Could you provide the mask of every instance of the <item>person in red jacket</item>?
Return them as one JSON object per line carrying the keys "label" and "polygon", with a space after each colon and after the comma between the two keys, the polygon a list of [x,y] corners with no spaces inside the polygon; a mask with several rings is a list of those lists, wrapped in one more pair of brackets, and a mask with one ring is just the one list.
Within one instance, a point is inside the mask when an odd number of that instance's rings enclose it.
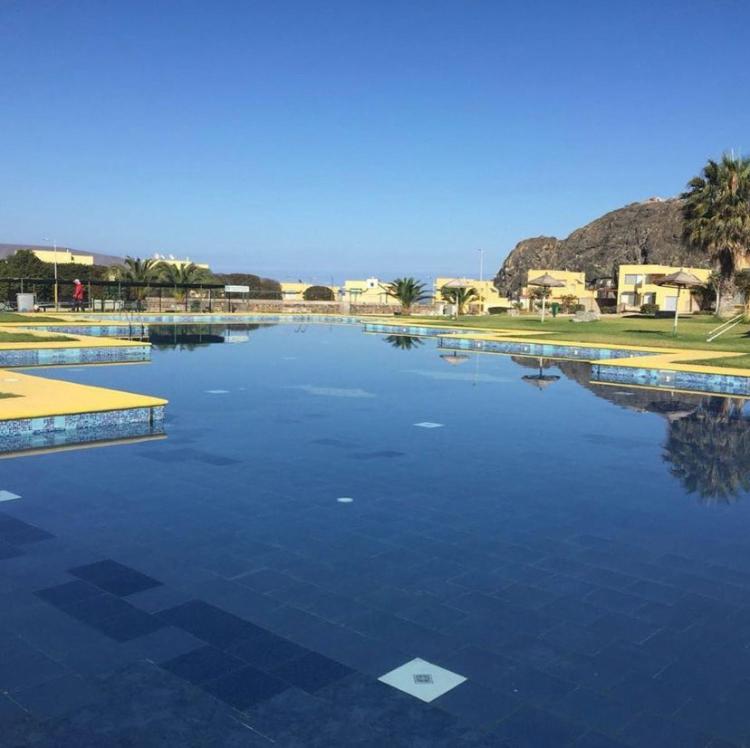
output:
{"label": "person in red jacket", "polygon": [[73,301],[73,311],[84,311],[85,288],[79,279],[74,280]]}

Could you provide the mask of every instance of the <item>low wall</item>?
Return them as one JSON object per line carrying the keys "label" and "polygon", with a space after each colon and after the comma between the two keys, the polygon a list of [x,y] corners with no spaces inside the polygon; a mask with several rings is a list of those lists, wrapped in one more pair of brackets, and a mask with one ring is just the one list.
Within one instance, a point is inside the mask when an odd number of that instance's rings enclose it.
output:
{"label": "low wall", "polygon": [[141,437],[163,435],[164,406],[155,406],[109,411],[0,421],[0,453],[57,447],[67,445]]}
{"label": "low wall", "polygon": [[150,360],[151,349],[149,345],[125,345],[117,346],[62,348],[41,348],[4,350],[0,351],[0,368],[5,368],[78,364],[141,362]]}
{"label": "low wall", "polygon": [[[160,299],[156,297],[150,297],[145,302],[145,310],[149,313],[171,312],[181,314],[204,312],[225,313],[230,311],[234,313],[275,313],[392,315],[401,310],[397,304],[354,304],[347,302],[272,300],[215,299],[209,303],[208,299],[192,299],[185,309],[185,303],[176,302],[172,299]],[[435,308],[431,305],[422,305],[413,309],[413,314],[430,315],[435,314]]]}
{"label": "low wall", "polygon": [[591,381],[603,383],[642,386],[649,387],[743,396],[750,396],[750,377],[743,376],[661,369],[641,368],[594,364],[592,368]]}

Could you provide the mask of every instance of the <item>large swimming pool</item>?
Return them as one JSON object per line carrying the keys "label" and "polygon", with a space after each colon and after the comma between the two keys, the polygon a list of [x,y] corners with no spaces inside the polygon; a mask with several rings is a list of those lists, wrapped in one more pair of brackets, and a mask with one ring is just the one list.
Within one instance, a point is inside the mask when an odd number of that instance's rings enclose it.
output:
{"label": "large swimming pool", "polygon": [[747,745],[750,732],[750,439],[741,401],[591,383],[589,364],[439,349],[434,339],[364,333],[357,327],[300,325],[152,329],[152,364],[48,370],[43,375],[167,397],[165,440],[0,460],[0,500],[0,526],[0,746],[570,746],[589,748]]}

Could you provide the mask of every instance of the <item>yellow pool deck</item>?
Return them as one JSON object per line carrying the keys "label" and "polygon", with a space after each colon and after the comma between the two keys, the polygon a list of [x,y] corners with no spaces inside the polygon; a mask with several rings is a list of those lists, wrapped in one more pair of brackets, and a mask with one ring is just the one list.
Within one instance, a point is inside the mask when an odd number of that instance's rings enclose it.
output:
{"label": "yellow pool deck", "polygon": [[[98,387],[78,384],[21,373],[16,368],[0,369],[0,392],[13,397],[0,398],[0,421],[25,419],[160,406],[168,404],[165,399]],[[143,347],[149,343],[124,341],[111,338],[64,334],[59,341],[42,340],[41,341],[0,342],[0,350],[39,350],[85,348],[112,348]],[[0,331],[10,332],[12,328],[24,327],[24,332],[34,333],[27,322],[13,325],[0,324]],[[87,363],[81,362],[66,366],[121,365],[116,363],[98,362]],[[52,333],[39,331],[39,336],[50,337]],[[44,365],[35,368],[44,369]]]}
{"label": "yellow pool deck", "polygon": [[17,420],[33,418],[162,406],[167,404],[166,399],[46,378],[39,376],[20,373],[16,370],[2,369],[0,373],[0,392],[14,396],[0,399],[0,420]]}

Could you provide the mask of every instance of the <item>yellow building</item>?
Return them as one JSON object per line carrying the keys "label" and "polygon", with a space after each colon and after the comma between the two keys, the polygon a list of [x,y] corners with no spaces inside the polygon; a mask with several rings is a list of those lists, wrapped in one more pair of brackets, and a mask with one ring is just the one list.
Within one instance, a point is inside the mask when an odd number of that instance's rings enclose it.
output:
{"label": "yellow building", "polygon": [[388,283],[373,277],[362,280],[345,280],[341,295],[343,301],[356,304],[391,305],[396,306],[400,306],[400,302],[396,299],[388,295],[387,291]]}
{"label": "yellow building", "polygon": [[579,303],[585,305],[587,301],[594,299],[594,292],[587,288],[584,272],[549,269],[529,269],[527,275],[527,286],[522,289],[522,297],[529,298],[533,290],[538,287],[528,285],[529,281],[533,280],[547,274],[560,281],[565,282],[564,286],[548,288],[550,292],[548,300],[558,300],[566,296],[573,296],[577,298]]}
{"label": "yellow building", "polygon": [[340,287],[323,284],[319,284],[300,282],[291,282],[283,281],[280,283],[281,287],[282,300],[296,301],[300,301],[304,300],[304,294],[307,289],[313,286],[323,286],[330,289],[334,295],[334,300],[339,300]]}
{"label": "yellow building", "polygon": [[52,264],[56,262],[58,264],[77,264],[90,266],[94,264],[94,256],[89,254],[74,252],[68,249],[48,249],[33,249],[32,252],[37,258],[43,262]]}
{"label": "yellow building", "polygon": [[[660,311],[675,311],[677,302],[677,289],[657,285],[658,281],[670,274],[683,270],[695,276],[704,283],[708,282],[710,269],[688,267],[682,268],[663,265],[620,265],[618,275],[617,305],[619,311],[638,311],[643,304],[656,304]],[[696,293],[686,289],[680,293],[679,313],[688,313],[700,310]]]}
{"label": "yellow building", "polygon": [[494,285],[493,280],[482,280],[465,278],[441,277],[435,278],[434,287],[435,300],[439,302],[443,300],[442,291],[443,287],[452,282],[459,282],[465,284],[465,287],[472,288],[477,292],[478,300],[468,305],[470,312],[477,313],[485,313],[491,308],[497,307],[504,308],[510,308],[511,303],[507,297],[503,296]]}
{"label": "yellow building", "polygon": [[159,262],[179,268],[181,268],[192,263],[199,269],[209,270],[209,264],[205,263],[198,263],[193,261],[188,258],[182,259],[176,258],[172,256],[166,257],[166,256],[158,254],[154,254],[153,259]]}

